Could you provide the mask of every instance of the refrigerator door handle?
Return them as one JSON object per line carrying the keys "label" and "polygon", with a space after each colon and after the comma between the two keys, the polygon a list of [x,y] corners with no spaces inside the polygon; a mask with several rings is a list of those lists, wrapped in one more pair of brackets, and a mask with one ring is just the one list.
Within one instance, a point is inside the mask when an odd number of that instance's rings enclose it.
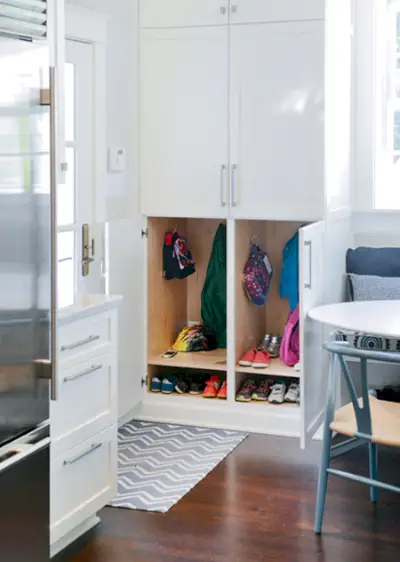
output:
{"label": "refrigerator door handle", "polygon": [[57,372],[57,220],[56,207],[57,185],[56,169],[57,161],[56,146],[57,148],[56,127],[56,83],[55,68],[51,66],[50,71],[50,178],[51,222],[51,309],[50,313],[51,321],[51,346],[50,355],[52,371],[51,376],[51,400],[56,401],[58,397]]}

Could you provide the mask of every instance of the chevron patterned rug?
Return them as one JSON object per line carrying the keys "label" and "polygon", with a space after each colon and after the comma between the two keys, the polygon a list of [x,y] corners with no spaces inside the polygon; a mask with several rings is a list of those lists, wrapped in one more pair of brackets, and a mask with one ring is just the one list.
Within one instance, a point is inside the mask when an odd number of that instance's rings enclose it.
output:
{"label": "chevron patterned rug", "polygon": [[119,429],[118,460],[118,497],[109,504],[116,507],[165,513],[173,506],[210,472],[246,438],[247,434],[223,430],[136,421],[131,421]]}

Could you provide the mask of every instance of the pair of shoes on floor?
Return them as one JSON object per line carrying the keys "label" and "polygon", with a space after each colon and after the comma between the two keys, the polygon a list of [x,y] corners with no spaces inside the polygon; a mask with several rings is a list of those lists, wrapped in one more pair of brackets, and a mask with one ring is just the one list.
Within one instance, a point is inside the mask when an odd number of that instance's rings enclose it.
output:
{"label": "pair of shoes on floor", "polygon": [[299,403],[299,384],[294,382],[290,383],[289,389],[283,381],[276,382],[269,379],[265,379],[258,382],[254,379],[248,378],[242,385],[237,394],[236,399],[239,402],[262,401],[267,401],[271,404],[294,403]]}
{"label": "pair of shoes on floor", "polygon": [[240,360],[239,363],[240,366],[256,368],[262,369],[268,367],[270,363],[270,357],[269,352],[265,350],[249,349],[243,356]]}
{"label": "pair of shoes on floor", "polygon": [[266,334],[263,339],[258,349],[260,351],[264,351],[263,350],[268,352],[271,358],[278,358],[280,355],[280,351],[282,340],[282,336],[275,334]]}
{"label": "pair of shoes on floor", "polygon": [[211,375],[209,379],[206,382],[206,386],[203,393],[203,398],[210,398],[227,399],[227,385],[226,381],[221,382],[217,375]]}
{"label": "pair of shoes on floor", "polygon": [[168,376],[161,379],[155,375],[151,380],[151,385],[150,390],[155,393],[161,392],[165,394],[170,394],[174,392],[176,385],[178,380],[176,376]]}

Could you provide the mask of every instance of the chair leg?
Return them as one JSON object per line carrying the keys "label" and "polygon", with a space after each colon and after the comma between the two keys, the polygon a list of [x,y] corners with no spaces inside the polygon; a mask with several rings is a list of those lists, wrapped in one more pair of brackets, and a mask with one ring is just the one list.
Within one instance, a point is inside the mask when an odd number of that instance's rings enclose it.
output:
{"label": "chair leg", "polygon": [[315,533],[320,534],[322,530],[322,526],[325,506],[328,478],[327,468],[329,468],[332,436],[332,432],[330,428],[330,424],[333,418],[334,412],[336,393],[335,371],[338,359],[336,354],[333,354],[331,358],[329,377],[328,392],[324,423],[323,436],[322,456],[319,474],[316,509],[315,524]]}
{"label": "chair leg", "polygon": [[[369,445],[369,458],[370,474],[370,478],[376,480],[378,477],[378,454],[377,445],[371,442]],[[372,502],[376,503],[378,500],[378,489],[372,486],[370,489],[370,498]]]}

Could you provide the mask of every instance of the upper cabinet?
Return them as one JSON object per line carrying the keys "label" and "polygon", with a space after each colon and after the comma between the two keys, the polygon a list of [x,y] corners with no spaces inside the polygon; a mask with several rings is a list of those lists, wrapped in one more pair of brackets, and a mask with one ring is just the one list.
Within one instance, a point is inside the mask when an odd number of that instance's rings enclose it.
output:
{"label": "upper cabinet", "polygon": [[323,216],[324,200],[324,191],[321,187],[324,180],[324,69],[323,28],[319,21],[270,25],[247,25],[233,26],[231,30],[230,71],[231,78],[230,97],[230,139],[232,172],[232,216],[247,218],[270,218],[286,220],[314,219]]}
{"label": "upper cabinet", "polygon": [[229,20],[229,0],[142,0],[140,3],[140,26],[143,28],[154,28],[177,27],[209,25],[227,25]]}
{"label": "upper cabinet", "polygon": [[322,0],[230,0],[230,20],[232,24],[274,22],[297,21],[316,20],[324,18],[325,8],[325,2]]}
{"label": "upper cabinet", "polygon": [[142,30],[141,35],[140,62],[140,162],[141,208],[144,215],[159,216],[224,217],[228,214],[228,64],[228,28],[208,26],[188,29]]}

